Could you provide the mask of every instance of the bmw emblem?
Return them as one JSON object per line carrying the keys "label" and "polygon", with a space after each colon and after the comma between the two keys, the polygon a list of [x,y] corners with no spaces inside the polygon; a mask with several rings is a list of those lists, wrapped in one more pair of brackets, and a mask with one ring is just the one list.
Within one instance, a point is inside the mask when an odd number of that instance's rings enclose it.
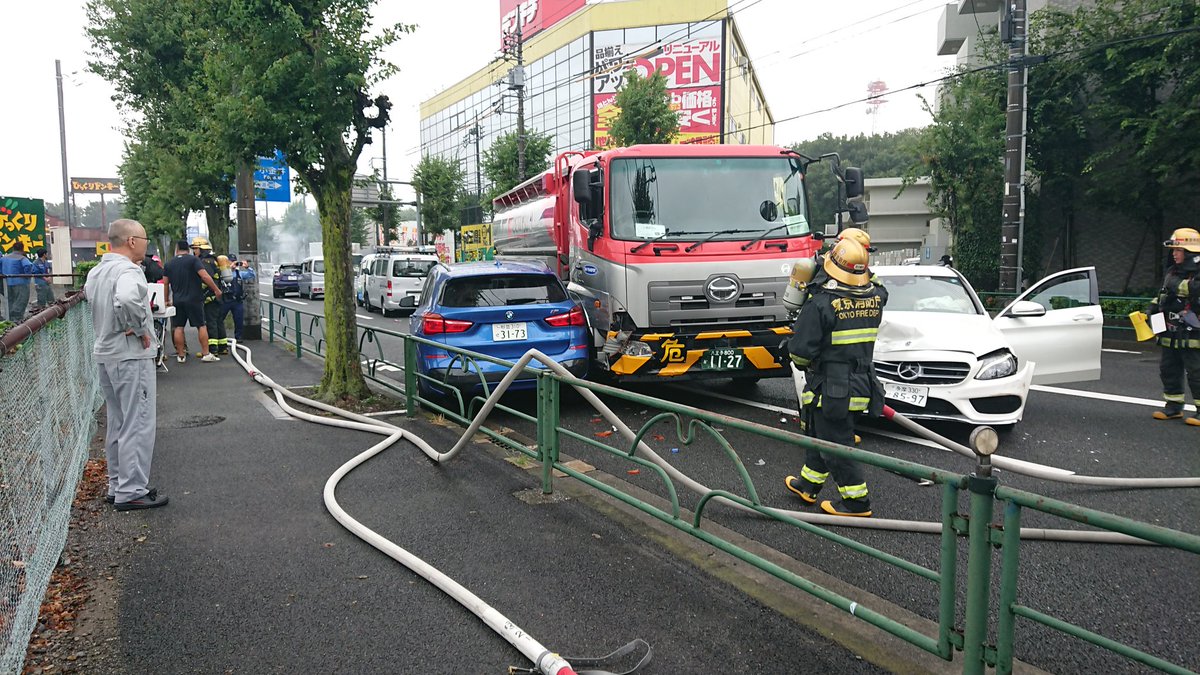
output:
{"label": "bmw emblem", "polygon": [[514,315],[513,311],[510,310],[505,312],[505,317],[508,321],[509,320],[513,319]]}

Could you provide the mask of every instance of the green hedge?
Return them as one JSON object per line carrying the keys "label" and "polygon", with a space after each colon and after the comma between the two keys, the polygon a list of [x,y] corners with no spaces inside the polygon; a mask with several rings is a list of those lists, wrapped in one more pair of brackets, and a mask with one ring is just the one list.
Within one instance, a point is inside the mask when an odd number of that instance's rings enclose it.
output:
{"label": "green hedge", "polygon": [[73,272],[74,276],[72,287],[76,289],[82,288],[90,271],[100,263],[99,259],[80,262],[76,264]]}

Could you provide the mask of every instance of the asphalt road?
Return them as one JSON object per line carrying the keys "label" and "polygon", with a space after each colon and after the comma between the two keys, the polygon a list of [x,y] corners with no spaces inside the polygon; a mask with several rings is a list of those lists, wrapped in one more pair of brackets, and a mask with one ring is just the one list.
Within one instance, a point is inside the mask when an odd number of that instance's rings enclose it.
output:
{"label": "asphalt road", "polygon": [[[1022,422],[1002,437],[1001,455],[1088,475],[1128,477],[1200,476],[1200,429],[1151,419],[1159,394],[1156,348],[1144,345],[1110,344],[1104,353],[1101,380],[1033,391]],[[1200,561],[1199,557],[1150,547],[1028,541],[1021,546],[1019,602],[1193,669],[1200,669]],[[726,526],[927,617],[936,618],[936,588],[929,583],[793,529],[715,509],[709,513]],[[1000,484],[1199,535],[1200,489],[1131,490],[1075,486],[999,471]],[[746,389],[719,381],[703,386],[661,385],[637,387],[639,392],[778,428],[796,429],[793,411],[797,403],[789,380],[767,380]],[[1137,672],[1136,666],[1107,652],[1021,619],[1017,625],[1017,657],[1053,672]],[[761,498],[769,505],[800,510],[802,504],[783,488],[784,475],[797,473],[804,458],[795,447],[729,431],[726,436],[746,466]],[[688,446],[677,439],[673,423],[663,422],[653,430],[665,439],[649,443],[683,472],[709,486],[744,493],[729,461],[714,442],[705,439]],[[939,519],[939,492],[887,472],[868,469],[874,511],[881,517],[923,521]],[[973,470],[973,461],[917,442],[886,422],[867,426],[863,448],[963,474]],[[940,549],[936,536],[841,529],[841,534],[936,569]],[[587,436],[605,431],[584,401],[572,394],[563,406],[562,426]],[[615,475],[627,476],[628,461],[564,439],[562,450]],[[360,325],[406,332],[408,318],[387,318],[359,311]],[[1079,529],[1069,521],[1025,511],[1023,526]],[[609,402],[635,430],[648,417],[647,411],[620,401]],[[531,414],[536,410],[532,394],[513,394],[505,403]],[[665,496],[665,490],[650,474],[627,477],[643,489]],[[503,414],[495,420],[533,438],[533,425]],[[403,361],[399,340],[384,338],[381,343],[388,360]],[[937,425],[936,430],[963,442],[970,430],[958,425]],[[322,303],[288,298],[284,305],[320,313]],[[960,546],[959,573],[965,575],[966,548]]]}

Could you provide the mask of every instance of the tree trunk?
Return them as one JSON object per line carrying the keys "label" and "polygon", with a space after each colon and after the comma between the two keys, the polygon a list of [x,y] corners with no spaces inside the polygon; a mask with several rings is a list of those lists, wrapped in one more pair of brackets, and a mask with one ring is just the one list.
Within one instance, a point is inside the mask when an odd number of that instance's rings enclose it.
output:
{"label": "tree trunk", "polygon": [[325,266],[324,279],[325,286],[324,305],[325,327],[325,367],[319,390],[321,398],[328,402],[363,399],[370,395],[362,374],[357,339],[357,326],[353,298],[350,255],[351,247],[351,191],[354,167],[347,154],[346,161],[333,166],[327,165],[321,174],[322,184],[312,186],[318,205],[321,223]]}
{"label": "tree trunk", "polygon": [[229,245],[229,228],[231,224],[228,217],[229,203],[225,202],[205,207],[205,215],[209,233],[208,238],[213,249],[214,255],[228,254],[230,250]]}

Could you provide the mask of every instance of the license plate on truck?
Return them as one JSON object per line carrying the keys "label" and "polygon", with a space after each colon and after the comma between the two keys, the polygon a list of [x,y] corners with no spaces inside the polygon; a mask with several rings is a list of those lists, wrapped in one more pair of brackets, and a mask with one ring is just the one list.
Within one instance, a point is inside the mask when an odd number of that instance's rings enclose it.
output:
{"label": "license plate on truck", "polygon": [[709,349],[700,360],[700,370],[717,371],[740,370],[743,366],[745,359],[740,349],[732,348]]}

